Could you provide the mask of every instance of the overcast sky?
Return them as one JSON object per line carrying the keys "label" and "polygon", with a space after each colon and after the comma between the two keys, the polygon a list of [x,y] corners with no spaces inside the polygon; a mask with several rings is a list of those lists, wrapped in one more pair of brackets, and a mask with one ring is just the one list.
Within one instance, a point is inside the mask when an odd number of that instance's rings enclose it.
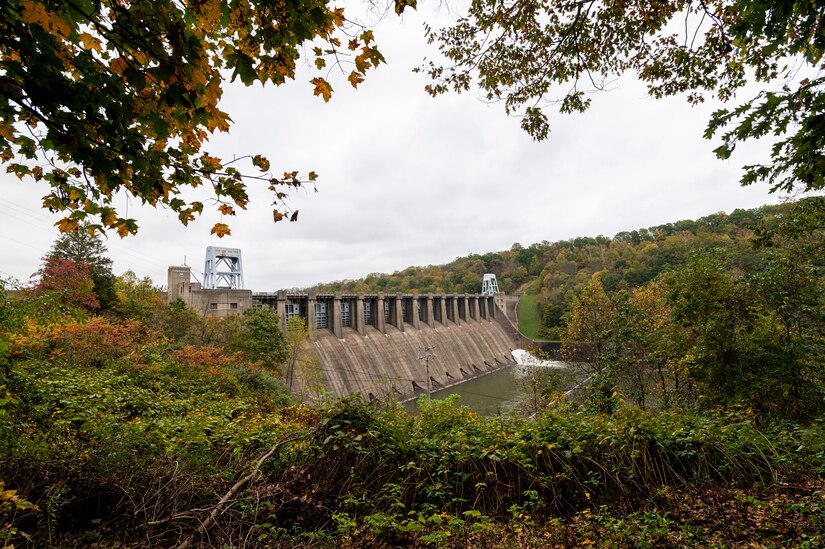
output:
{"label": "overcast sky", "polygon": [[[451,15],[421,8],[400,20],[391,16],[374,33],[388,64],[370,73],[356,92],[339,75],[332,80],[336,92],[329,104],[312,95],[309,69],[281,88],[229,86],[220,105],[235,120],[230,134],[215,137],[207,149],[223,157],[261,152],[271,160],[275,174],[286,170],[317,171],[319,192],[296,191],[288,203],[300,211],[298,223],[272,223],[270,192],[252,185],[250,209],[229,220],[233,236],[218,240],[208,234],[218,215],[210,213],[184,228],[170,212],[129,204],[129,214],[139,219],[139,235],[122,240],[111,234],[107,242],[116,275],[131,270],[165,286],[167,266],[188,263],[200,279],[208,244],[241,248],[247,289],[270,291],[362,276],[372,272],[393,272],[412,265],[442,264],[462,255],[509,249],[513,243],[528,244],[616,232],[779,201],[764,185],[739,187],[741,166],[767,156],[765,143],[738,148],[729,162],[713,157],[714,143],[701,137],[713,105],[690,107],[682,97],[655,101],[646,95],[644,86],[628,77],[616,83],[612,92],[595,95],[592,108],[583,115],[551,115],[552,132],[548,140],[536,143],[520,129],[518,120],[506,117],[501,105],[483,103],[475,92],[431,98],[423,90],[426,78],[410,70],[436,51],[423,40],[423,22],[447,21]],[[0,275],[27,281],[56,236],[55,217],[40,208],[40,198],[49,187],[4,174],[0,175],[0,232],[4,246]]]}

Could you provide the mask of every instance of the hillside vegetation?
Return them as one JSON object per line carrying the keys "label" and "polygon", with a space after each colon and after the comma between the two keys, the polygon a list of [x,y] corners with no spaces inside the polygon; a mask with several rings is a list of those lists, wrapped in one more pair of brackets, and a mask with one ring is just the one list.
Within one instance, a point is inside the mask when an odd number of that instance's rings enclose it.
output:
{"label": "hillside vegetation", "polygon": [[[529,414],[484,418],[461,406],[456,399],[420,402],[420,414],[412,417],[394,402],[332,401],[313,380],[319,377],[305,326],[293,321],[283,333],[273,308],[254,309],[226,319],[205,319],[179,301],[167,305],[151,283],[130,273],[113,279],[108,307],[103,308],[87,262],[47,256],[33,286],[0,288],[0,545],[23,547],[285,547],[438,546],[469,547],[679,547],[736,546],[819,547],[825,544],[825,333],[821,230],[791,240],[764,232],[763,245],[755,248],[748,225],[780,218],[783,209],[772,207],[699,221],[696,229],[589,241],[543,244],[490,256],[528,271],[519,261],[529,256],[538,306],[548,309],[555,279],[571,283],[556,325],[563,351],[590,380],[574,397],[566,398],[551,376],[537,376]],[[400,274],[381,278],[408,285],[412,279]],[[499,270],[502,281],[514,276]]]}
{"label": "hillside vegetation", "polygon": [[[686,220],[645,228],[620,232],[613,236],[580,237],[558,242],[543,241],[526,246],[516,243],[509,250],[461,257],[445,265],[414,266],[392,274],[373,273],[362,279],[341,281],[316,286],[317,290],[361,292],[478,293],[484,272],[496,274],[501,290],[509,294],[520,291],[526,286],[536,290],[536,309],[541,318],[536,331],[538,337],[558,340],[566,325],[574,299],[585,287],[594,273],[600,272],[605,291],[636,288],[654,280],[666,271],[685,265],[694,250],[720,249],[732,269],[749,270],[768,254],[776,241],[775,229],[787,230],[788,217],[804,215],[804,208],[789,204],[765,206],[749,210],[735,210],[729,214],[721,212],[695,220]],[[825,265],[821,257],[814,262],[819,269]],[[761,239],[765,246],[754,246],[755,239]],[[811,204],[822,202],[816,198],[810,200]],[[529,326],[521,326],[529,332]]]}

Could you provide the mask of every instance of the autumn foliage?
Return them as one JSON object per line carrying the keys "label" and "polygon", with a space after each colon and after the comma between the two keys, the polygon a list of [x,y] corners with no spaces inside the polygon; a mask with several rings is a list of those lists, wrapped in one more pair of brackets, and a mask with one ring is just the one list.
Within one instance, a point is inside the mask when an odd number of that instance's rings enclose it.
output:
{"label": "autumn foliage", "polygon": [[50,293],[56,294],[60,300],[70,305],[91,311],[99,309],[99,302],[94,292],[94,284],[91,277],[90,264],[52,256],[47,256],[42,267],[35,275],[39,279],[31,291],[35,296]]}
{"label": "autumn foliage", "polygon": [[[0,21],[0,159],[9,174],[45,183],[51,190],[44,198],[44,207],[67,215],[56,223],[62,231],[77,231],[86,220],[92,230],[113,230],[122,237],[137,231],[137,220],[123,216],[112,200],[121,191],[153,206],[167,207],[185,225],[202,213],[204,202],[185,198],[187,188],[205,186],[211,190],[219,211],[228,217],[248,205],[247,180],[262,181],[273,194],[273,220],[298,217],[283,202],[290,190],[317,180],[314,171],[301,178],[298,171],[275,172],[266,158],[253,152],[223,160],[206,150],[209,138],[216,132],[229,132],[231,116],[219,107],[227,76],[248,86],[255,83],[279,85],[296,78],[296,69],[309,44],[318,45],[310,55],[320,74],[311,79],[312,92],[328,101],[332,92],[327,64],[348,69],[350,83],[355,87],[384,59],[373,42],[372,32],[348,23],[342,9],[322,0],[305,0],[288,4],[267,0],[176,2],[169,0],[149,2],[53,2],[41,0],[16,0],[3,6]],[[211,233],[221,237],[230,233],[227,223],[215,223]]]}
{"label": "autumn foliage", "polygon": [[100,317],[93,317],[80,321],[61,322],[42,325],[29,320],[21,331],[9,335],[9,351],[13,357],[66,361],[77,366],[98,366],[129,357],[152,337],[157,338],[157,334],[150,336],[150,330],[141,324],[133,321],[116,322]]}

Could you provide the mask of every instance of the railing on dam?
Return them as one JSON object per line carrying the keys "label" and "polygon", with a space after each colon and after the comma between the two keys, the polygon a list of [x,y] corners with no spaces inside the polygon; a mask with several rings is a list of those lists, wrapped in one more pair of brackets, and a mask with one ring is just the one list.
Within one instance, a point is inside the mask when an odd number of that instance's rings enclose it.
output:
{"label": "railing on dam", "polygon": [[437,324],[444,325],[492,321],[495,317],[495,305],[492,296],[477,294],[355,294],[340,293],[330,294],[300,293],[280,291],[273,293],[252,293],[252,300],[255,305],[275,307],[283,324],[296,317],[304,318],[311,332],[327,329],[342,340],[345,326],[354,329],[361,335],[366,335],[366,326],[372,326],[380,332],[387,334],[388,325],[402,332],[408,327],[419,329],[423,324],[435,329]]}

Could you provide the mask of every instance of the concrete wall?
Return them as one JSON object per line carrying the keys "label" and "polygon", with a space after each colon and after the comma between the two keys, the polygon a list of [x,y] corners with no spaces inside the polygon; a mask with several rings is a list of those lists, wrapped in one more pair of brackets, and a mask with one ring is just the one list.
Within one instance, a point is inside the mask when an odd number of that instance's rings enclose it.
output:
{"label": "concrete wall", "polygon": [[427,323],[420,323],[417,329],[408,326],[402,331],[390,325],[384,334],[372,326],[367,326],[365,335],[359,334],[355,329],[343,328],[343,340],[328,331],[318,331],[315,344],[326,388],[338,397],[360,393],[366,397],[382,398],[388,395],[401,401],[427,391],[427,362],[420,358],[428,347],[433,347],[429,354],[435,355],[429,360],[430,387],[435,390],[454,385],[513,363],[511,353],[513,343],[498,323],[494,321],[471,322],[458,325],[452,322],[432,328]]}

